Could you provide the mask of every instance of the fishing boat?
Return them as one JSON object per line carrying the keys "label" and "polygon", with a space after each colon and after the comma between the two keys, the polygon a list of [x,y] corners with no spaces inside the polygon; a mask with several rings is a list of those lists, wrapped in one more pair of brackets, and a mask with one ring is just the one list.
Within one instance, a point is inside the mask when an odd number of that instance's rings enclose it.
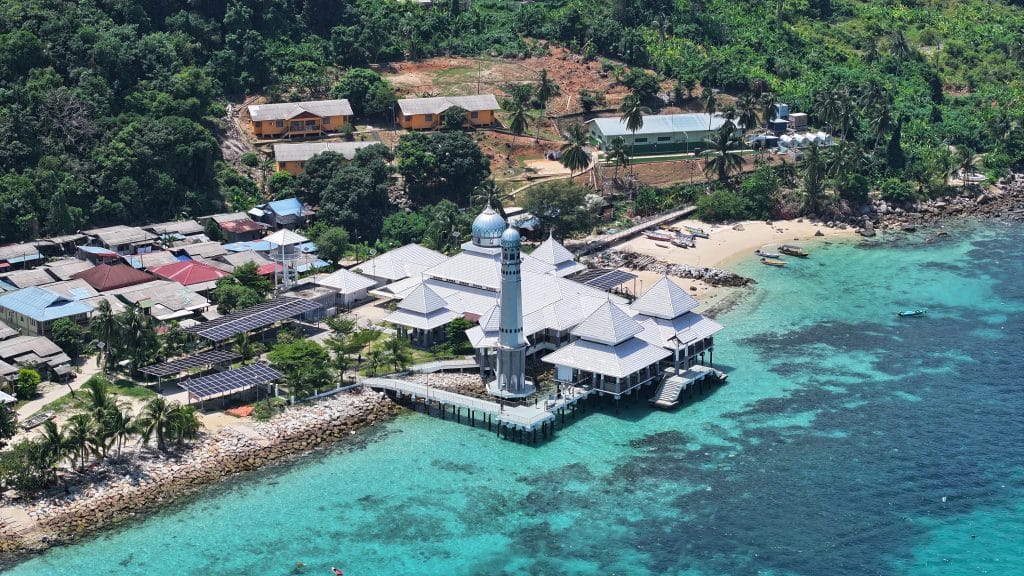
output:
{"label": "fishing boat", "polygon": [[651,239],[657,241],[661,241],[668,242],[672,240],[674,236],[673,234],[668,232],[656,230],[642,232],[646,238]]}
{"label": "fishing boat", "polygon": [[783,254],[804,258],[809,256],[808,252],[797,246],[793,245],[782,245],[777,249]]}
{"label": "fishing boat", "polygon": [[702,228],[686,226],[683,227],[693,236],[707,239],[709,236]]}
{"label": "fishing boat", "polygon": [[689,248],[694,247],[694,242],[692,237],[688,235],[678,235],[670,242],[674,245],[681,248]]}
{"label": "fishing boat", "polygon": [[759,260],[763,264],[771,266],[782,267],[786,266],[786,262],[781,260],[763,257]]}
{"label": "fishing boat", "polygon": [[920,308],[916,309],[911,309],[905,310],[898,312],[898,316],[903,317],[908,317],[921,316],[927,313],[927,308]]}
{"label": "fishing boat", "polygon": [[762,249],[755,250],[755,255],[766,258],[775,259],[779,259],[782,257],[780,253],[776,253],[767,251]]}

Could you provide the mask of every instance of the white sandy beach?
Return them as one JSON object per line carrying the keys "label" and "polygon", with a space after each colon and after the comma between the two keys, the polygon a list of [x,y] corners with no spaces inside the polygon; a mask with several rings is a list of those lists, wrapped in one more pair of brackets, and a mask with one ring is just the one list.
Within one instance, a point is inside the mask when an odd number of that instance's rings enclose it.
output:
{"label": "white sandy beach", "polygon": [[[825,238],[848,238],[856,235],[852,227],[845,230],[824,227],[820,224],[807,221],[786,220],[776,221],[770,225],[763,221],[745,221],[728,225],[712,225],[688,219],[672,224],[676,226],[690,226],[703,228],[711,238],[696,238],[696,247],[687,249],[675,247],[668,243],[639,237],[617,246],[617,250],[649,255],[668,262],[699,267],[710,267],[729,270],[731,264],[743,258],[752,257],[755,250],[764,247],[772,249],[781,244],[794,243],[815,239],[815,234],[820,230]],[[713,305],[732,289],[711,286],[702,281],[682,278],[672,278],[675,282],[700,300],[702,309]],[[641,293],[660,278],[660,273],[629,270],[638,275],[638,292]],[[742,230],[734,229],[741,224]]]}

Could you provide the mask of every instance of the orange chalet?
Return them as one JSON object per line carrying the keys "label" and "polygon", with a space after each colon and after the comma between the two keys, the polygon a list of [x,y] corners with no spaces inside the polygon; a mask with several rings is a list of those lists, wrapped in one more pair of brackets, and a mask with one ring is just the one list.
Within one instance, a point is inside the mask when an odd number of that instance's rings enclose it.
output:
{"label": "orange chalet", "polygon": [[258,138],[283,138],[317,136],[338,131],[351,120],[353,112],[349,102],[345,99],[302,102],[248,105],[249,121],[249,129]]}
{"label": "orange chalet", "polygon": [[443,125],[445,112],[450,108],[455,107],[465,109],[467,118],[465,126],[491,126],[495,121],[495,112],[501,109],[495,97],[492,93],[478,95],[401,99],[397,101],[397,108],[396,121],[403,129],[412,130],[426,130],[435,129]]}

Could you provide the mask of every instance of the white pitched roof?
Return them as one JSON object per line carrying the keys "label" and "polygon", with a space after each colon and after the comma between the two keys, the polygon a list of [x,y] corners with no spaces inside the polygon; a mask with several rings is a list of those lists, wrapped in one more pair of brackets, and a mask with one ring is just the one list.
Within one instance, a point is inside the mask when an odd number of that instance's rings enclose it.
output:
{"label": "white pitched roof", "polygon": [[672,319],[665,319],[641,315],[634,317],[645,330],[636,336],[651,343],[672,349],[676,346],[672,339],[678,339],[680,345],[686,345],[713,335],[723,329],[722,325],[711,319],[692,312],[689,312]]}
{"label": "white pitched roof", "polygon": [[340,269],[330,274],[316,279],[316,284],[336,289],[343,294],[350,294],[373,287],[377,282],[351,271],[344,269]]}
{"label": "white pitched roof", "polygon": [[420,314],[429,314],[442,309],[446,309],[446,301],[425,284],[420,284],[401,301],[398,305],[399,309]]}
{"label": "white pitched roof", "polygon": [[352,268],[372,277],[395,281],[418,275],[425,270],[443,262],[449,258],[441,253],[416,244],[409,244],[384,253],[370,260],[363,262]]}
{"label": "white pitched roof", "polygon": [[581,323],[572,330],[572,334],[585,340],[612,345],[618,344],[643,331],[642,326],[632,318],[627,312],[611,301],[607,302],[592,313]]}
{"label": "white pitched roof", "polygon": [[295,161],[306,161],[318,154],[325,152],[334,152],[340,154],[347,160],[352,160],[360,149],[380,143],[375,141],[368,141],[364,142],[325,142],[289,143],[275,144],[273,149],[276,162]]}
{"label": "white pitched roof", "polygon": [[307,238],[299,234],[286,229],[282,229],[266,237],[261,240],[277,246],[289,246],[304,243],[309,241]]}
{"label": "white pitched roof", "polygon": [[698,301],[665,275],[657,282],[642,296],[632,303],[631,308],[645,315],[666,319],[676,318],[698,306]]}
{"label": "white pitched roof", "polygon": [[352,116],[353,112],[349,102],[343,98],[334,100],[329,100],[251,105],[247,107],[252,121],[277,120],[286,120],[305,112],[309,112],[318,116]]}
{"label": "white pitched roof", "polygon": [[460,316],[457,313],[444,309],[428,314],[422,314],[414,313],[399,309],[385,317],[384,320],[391,323],[426,330],[432,329],[446,324]]}
{"label": "white pitched roof", "polygon": [[542,362],[575,368],[583,371],[601,374],[610,377],[623,378],[672,355],[671,351],[659,346],[652,345],[638,338],[631,338],[617,345],[612,345],[584,340],[577,340],[543,357]]}
{"label": "white pitched roof", "polygon": [[396,102],[404,115],[425,114],[438,114],[453,106],[457,106],[468,111],[501,110],[494,94],[479,94],[481,95],[437,97],[400,99]]}

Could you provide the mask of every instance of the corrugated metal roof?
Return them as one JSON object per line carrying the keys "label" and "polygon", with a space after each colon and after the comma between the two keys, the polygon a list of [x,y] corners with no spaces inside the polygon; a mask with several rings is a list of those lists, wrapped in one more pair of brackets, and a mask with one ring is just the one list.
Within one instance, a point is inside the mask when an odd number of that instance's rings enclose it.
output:
{"label": "corrugated metal roof", "polygon": [[278,247],[295,245],[304,243],[309,241],[309,239],[299,234],[286,229],[282,229],[275,233],[263,238],[262,241]]}
{"label": "corrugated metal roof", "polygon": [[284,199],[272,201],[262,206],[264,209],[268,209],[272,211],[277,215],[282,216],[303,216],[308,212],[303,204],[298,198],[293,197]]}
{"label": "corrugated metal roof", "polygon": [[94,267],[93,263],[88,261],[75,258],[66,258],[49,262],[45,266],[50,274],[61,280],[66,280],[70,279],[76,274],[90,269]]}
{"label": "corrugated metal roof", "polygon": [[337,99],[333,100],[327,100],[285,103],[250,105],[248,109],[252,121],[279,120],[286,120],[306,112],[322,117],[331,116],[353,116],[353,111],[347,99]]}
{"label": "corrugated metal roof", "polygon": [[[672,134],[686,132],[692,133],[709,131],[709,115],[704,113],[689,113],[685,114],[661,115],[644,115],[643,120],[643,126],[635,132],[637,136],[660,134]],[[597,118],[590,121],[605,137],[624,136],[632,136],[633,132],[628,129],[623,121],[618,117],[607,117],[603,118]],[[725,122],[724,118],[716,114],[710,121],[710,131],[718,130]]]}
{"label": "corrugated metal roof", "polygon": [[0,295],[0,307],[5,308],[39,322],[43,322],[80,314],[86,314],[92,311],[92,307],[80,302],[35,286]]}
{"label": "corrugated metal roof", "polygon": [[273,148],[276,162],[297,161],[307,161],[316,155],[325,152],[332,152],[340,154],[347,160],[352,160],[359,149],[381,143],[377,142],[323,142],[319,143],[291,143],[275,144]]}
{"label": "corrugated metal roof", "polygon": [[84,230],[83,233],[96,238],[108,247],[153,241],[157,239],[156,235],[146,231],[141,228],[119,225],[102,228]]}
{"label": "corrugated metal roof", "polygon": [[46,337],[38,336],[18,336],[0,342],[0,359],[13,363],[26,355],[31,354],[40,359],[47,359],[55,357],[66,357],[60,347]]}
{"label": "corrugated metal roof", "polygon": [[417,244],[410,244],[392,250],[352,267],[353,270],[360,270],[362,274],[391,281],[395,281],[418,275],[425,270],[446,261],[448,257],[440,253]]}
{"label": "corrugated metal roof", "polygon": [[668,319],[675,318],[691,310],[699,305],[698,301],[666,276],[660,280],[639,298],[631,304],[631,308],[643,314],[659,318]]}
{"label": "corrugated metal roof", "polygon": [[501,110],[494,94],[481,94],[477,95],[400,99],[397,103],[403,115],[438,114],[453,106],[457,106],[468,111]]}
{"label": "corrugated metal roof", "polygon": [[148,270],[159,276],[179,283],[185,286],[210,283],[228,275],[228,273],[208,265],[192,261],[184,261],[155,267]]}
{"label": "corrugated metal roof", "polygon": [[174,221],[155,224],[144,226],[143,229],[158,235],[179,234],[186,236],[190,235],[203,233],[204,227],[194,220],[183,220],[181,221]]}
{"label": "corrugated metal roof", "polygon": [[209,242],[201,242],[181,245],[179,249],[183,251],[191,257],[195,257],[212,258],[226,254],[227,250],[219,242],[211,241]]}
{"label": "corrugated metal roof", "polygon": [[23,288],[48,284],[58,280],[53,276],[44,268],[35,268],[37,269],[18,270],[5,274],[3,278],[4,281],[19,288]]}

